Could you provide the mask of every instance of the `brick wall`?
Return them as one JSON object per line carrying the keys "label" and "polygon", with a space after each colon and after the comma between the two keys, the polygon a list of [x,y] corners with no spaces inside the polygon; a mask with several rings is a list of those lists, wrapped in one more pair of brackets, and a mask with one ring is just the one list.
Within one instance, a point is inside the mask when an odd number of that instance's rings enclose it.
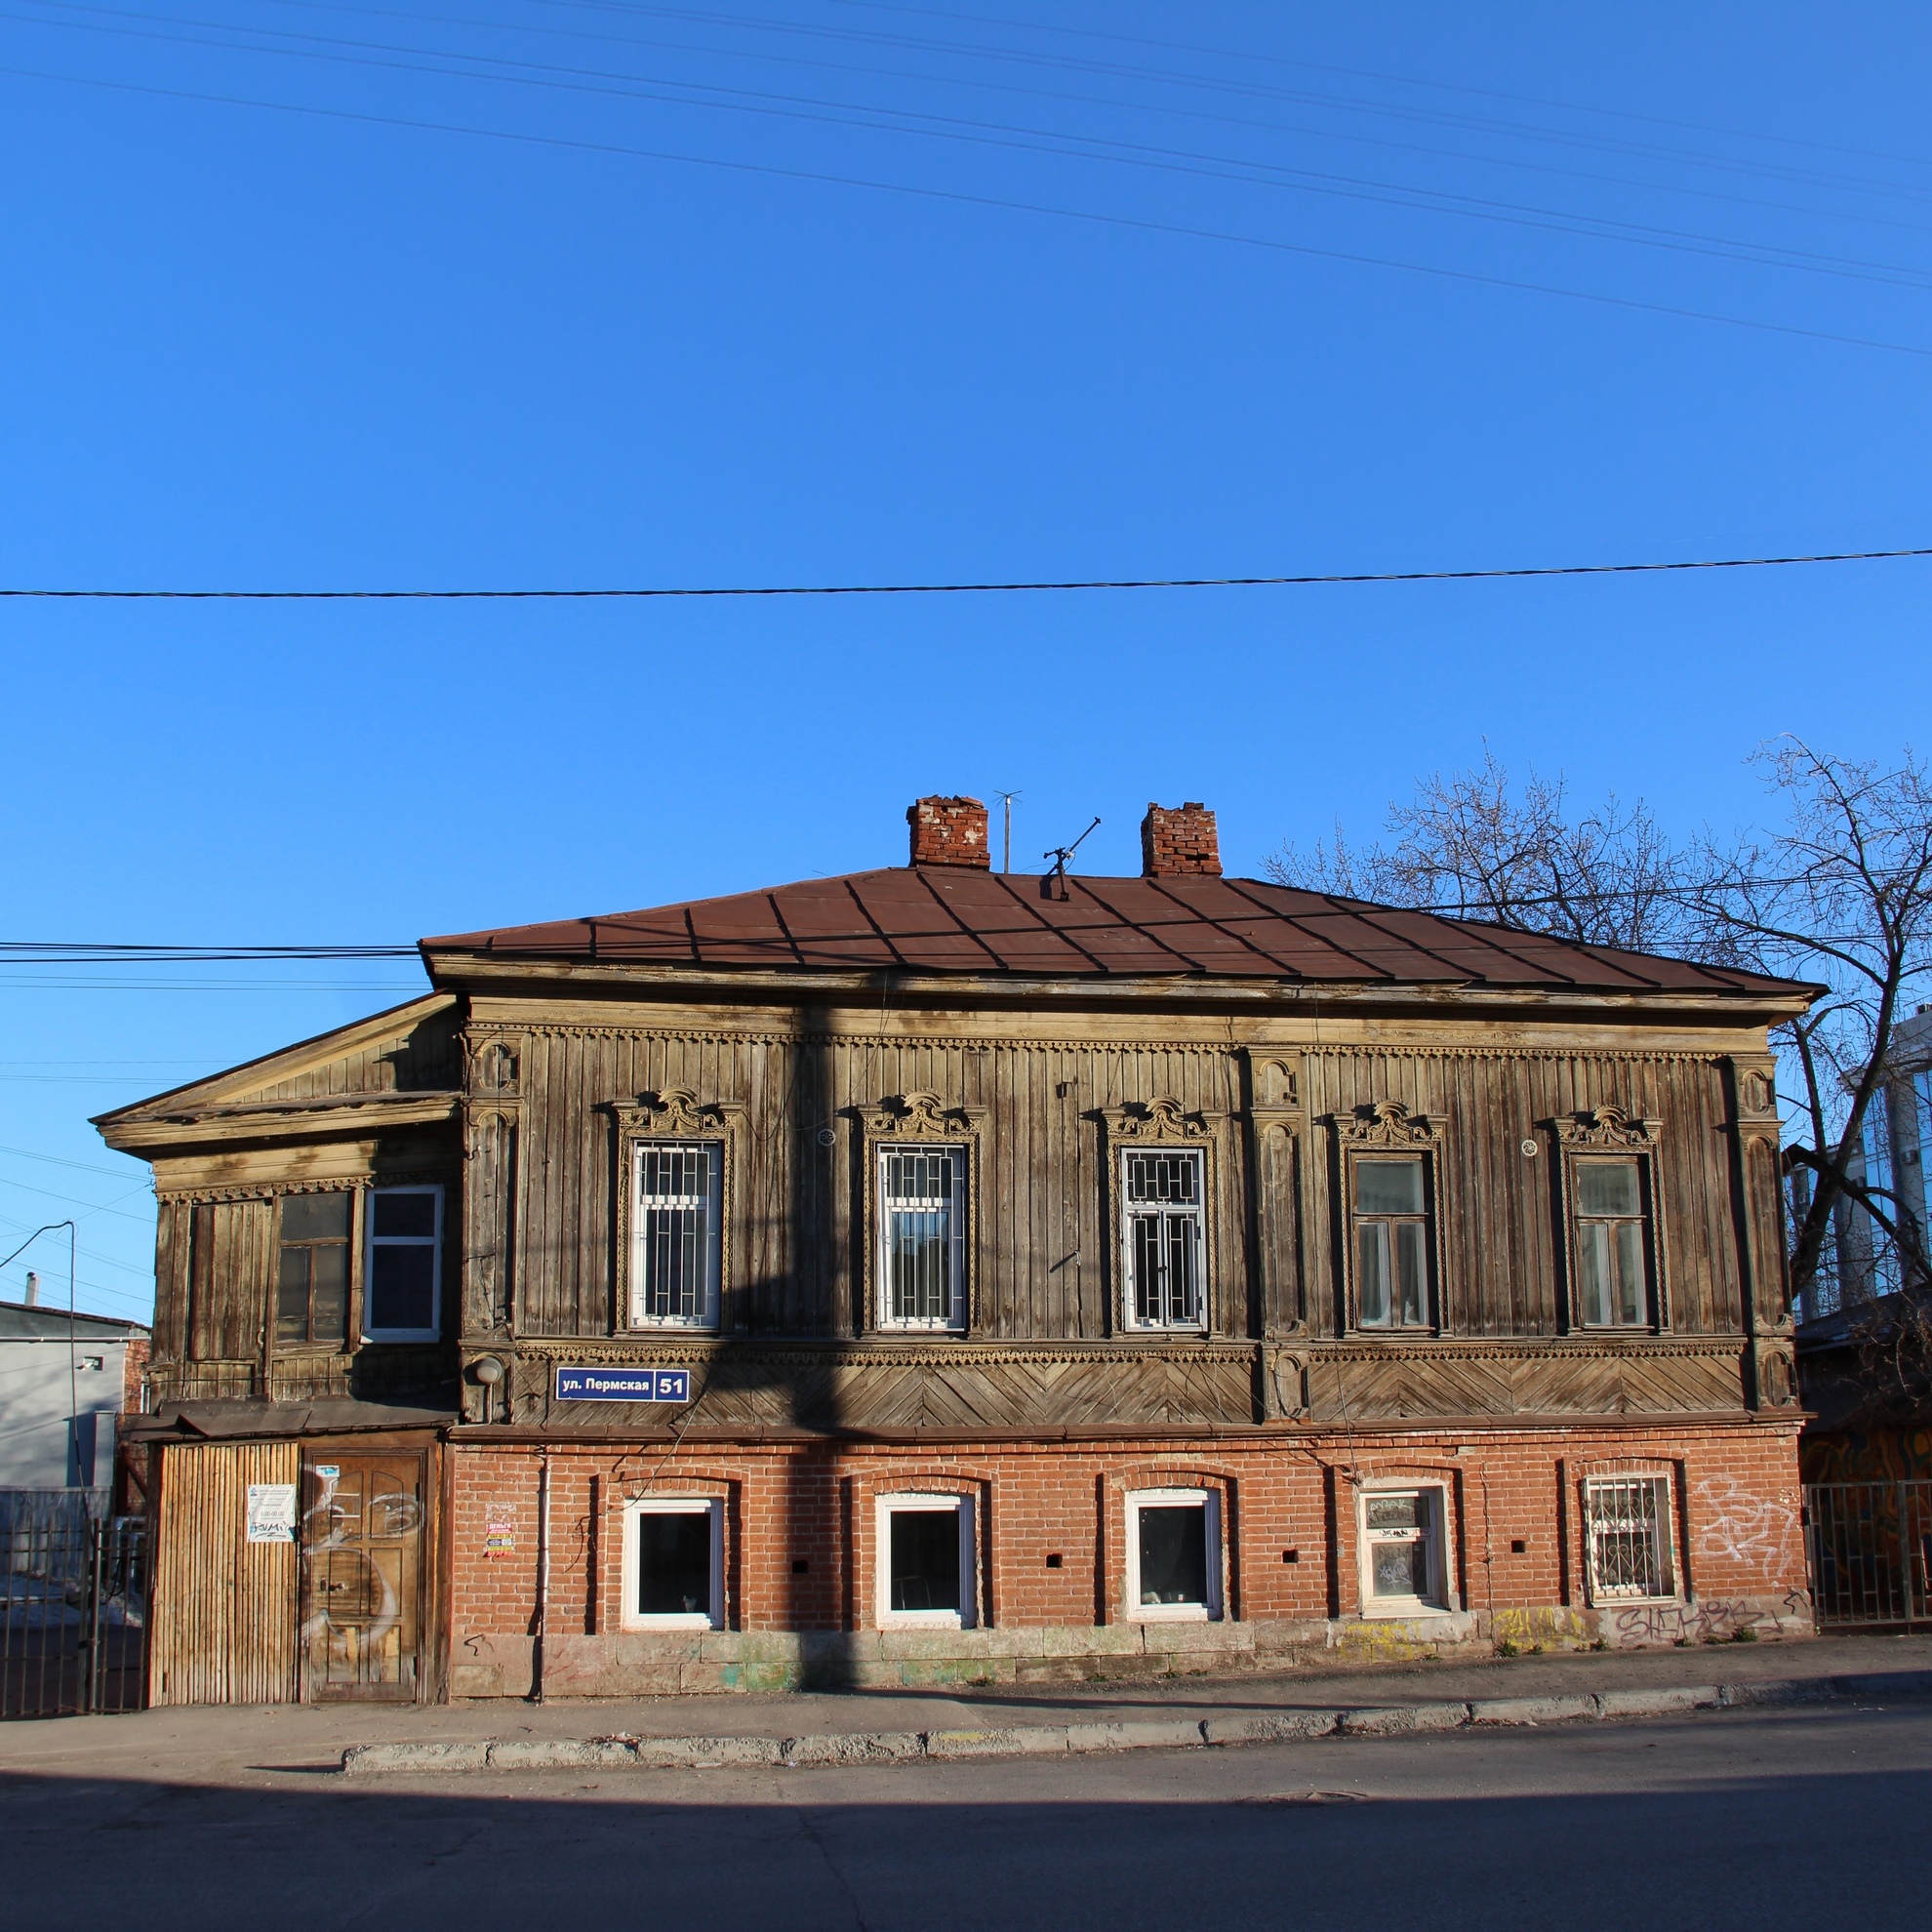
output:
{"label": "brick wall", "polygon": [[1199,802],[1188,802],[1172,809],[1150,803],[1142,825],[1143,876],[1222,875],[1215,814]]}
{"label": "brick wall", "polygon": [[[1357,1499],[1363,1485],[1405,1482],[1437,1490],[1444,1504],[1447,1579],[1462,1640],[1660,1642],[1751,1622],[1784,1630],[1806,1585],[1798,1507],[1795,1427],[1711,1425],[1651,1429],[1543,1429],[1360,1435],[1352,1444],[1315,1436],[981,1445],[685,1444],[675,1451],[553,1443],[550,1632],[558,1639],[621,1637],[624,1502],[643,1495],[716,1498],[723,1504],[726,1630],[743,1633],[865,1631],[878,1628],[878,1499],[901,1492],[967,1497],[976,1514],[981,1639],[1005,1631],[1107,1632],[1140,1624],[1126,1593],[1127,1497],[1140,1488],[1209,1489],[1220,1505],[1225,1617],[1231,1625],[1291,1627],[1332,1646],[1339,1630],[1364,1625]],[[453,1661],[458,1667],[535,1628],[540,1451],[527,1445],[453,1444]],[[1584,1485],[1608,1474],[1662,1477],[1670,1500],[1673,1600],[1655,1604],[1591,1603],[1585,1571]]]}

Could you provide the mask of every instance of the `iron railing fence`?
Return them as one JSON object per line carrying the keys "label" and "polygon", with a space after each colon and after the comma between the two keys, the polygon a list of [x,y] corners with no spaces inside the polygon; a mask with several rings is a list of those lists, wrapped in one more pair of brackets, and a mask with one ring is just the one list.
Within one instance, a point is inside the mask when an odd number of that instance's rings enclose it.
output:
{"label": "iron railing fence", "polygon": [[1932,1625],[1932,1591],[1928,1591],[1928,1570],[1932,1568],[1932,1480],[1828,1483],[1806,1486],[1803,1493],[1806,1552],[1815,1612],[1823,1627]]}
{"label": "iron railing fence", "polygon": [[0,1513],[0,1719],[131,1711],[143,1708],[147,1544],[144,1518],[95,1516],[84,1500],[65,1509],[46,1506]]}

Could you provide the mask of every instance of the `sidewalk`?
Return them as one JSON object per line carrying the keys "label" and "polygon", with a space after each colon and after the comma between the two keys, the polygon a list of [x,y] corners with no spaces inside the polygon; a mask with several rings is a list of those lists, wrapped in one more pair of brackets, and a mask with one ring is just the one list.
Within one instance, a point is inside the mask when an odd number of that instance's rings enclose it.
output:
{"label": "sidewalk", "polygon": [[123,1716],[26,1721],[0,1726],[0,1770],[81,1773],[151,1771],[173,1783],[227,1782],[249,1770],[337,1770],[370,1773],[667,1764],[877,1762],[1207,1745],[1395,1731],[1656,1715],[1694,1708],[1811,1698],[1932,1695],[1932,1636],[1836,1636],[1823,1639],[1322,1670],[1276,1677],[951,1692],[872,1690],[545,1704],[498,1699],[430,1707],[343,1706],[163,1709]]}

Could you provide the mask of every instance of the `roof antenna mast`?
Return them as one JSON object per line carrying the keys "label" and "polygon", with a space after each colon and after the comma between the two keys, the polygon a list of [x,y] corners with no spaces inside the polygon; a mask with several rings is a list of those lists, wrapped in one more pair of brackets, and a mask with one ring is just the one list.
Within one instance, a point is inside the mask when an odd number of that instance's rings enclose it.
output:
{"label": "roof antenna mast", "polygon": [[1004,809],[1004,830],[1002,874],[1010,874],[1011,863],[1012,805],[1015,798],[1024,795],[1021,790],[994,788],[993,795],[1002,800]]}
{"label": "roof antenna mast", "polygon": [[1055,862],[1054,869],[1042,882],[1042,897],[1055,897],[1063,902],[1070,898],[1067,886],[1067,864],[1084,841],[1103,823],[1098,814],[1083,832],[1068,846],[1050,849],[1042,856]]}

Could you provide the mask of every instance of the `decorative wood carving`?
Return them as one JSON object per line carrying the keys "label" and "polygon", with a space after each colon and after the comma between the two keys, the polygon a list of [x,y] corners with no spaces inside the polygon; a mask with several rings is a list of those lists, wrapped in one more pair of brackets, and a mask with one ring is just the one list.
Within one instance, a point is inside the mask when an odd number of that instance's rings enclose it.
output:
{"label": "decorative wood carving", "polygon": [[[612,1299],[609,1313],[610,1333],[644,1332],[631,1329],[631,1223],[635,1183],[633,1150],[640,1140],[706,1141],[720,1145],[720,1255],[717,1324],[725,1329],[744,1325],[735,1302],[737,1290],[736,1240],[745,1108],[739,1103],[702,1102],[691,1088],[668,1086],[639,1094],[635,1103],[619,1103],[611,1109],[617,1124]],[[650,1328],[653,1335],[690,1332],[682,1323]]]}
{"label": "decorative wood carving", "polygon": [[[1399,1101],[1384,1100],[1332,1118],[1340,1168],[1336,1197],[1339,1207],[1336,1249],[1340,1262],[1343,1301],[1342,1325],[1348,1333],[1387,1334],[1394,1341],[1439,1332],[1447,1288],[1439,1162],[1444,1119],[1405,1107]],[[1426,1319],[1422,1325],[1364,1330],[1361,1325],[1355,1228],[1356,1157],[1381,1153],[1409,1153],[1423,1157],[1429,1275]]]}
{"label": "decorative wood carving", "polygon": [[864,1226],[856,1230],[852,1242],[852,1326],[861,1333],[884,1330],[879,1274],[879,1148],[904,1142],[947,1145],[959,1147],[966,1161],[966,1224],[964,1249],[963,1335],[972,1335],[982,1324],[981,1295],[983,1270],[980,1231],[985,1223],[981,1193],[985,1172],[983,1141],[988,1115],[984,1108],[947,1106],[940,1096],[924,1090],[884,1097],[877,1105],[860,1109],[862,1173],[860,1193],[864,1203]]}
{"label": "decorative wood carving", "polygon": [[1656,1119],[1635,1119],[1620,1107],[1607,1104],[1556,1121],[1558,1143],[1567,1150],[1652,1151],[1658,1146],[1663,1123]]}
{"label": "decorative wood carving", "polygon": [[614,1110],[625,1136],[647,1136],[676,1139],[720,1139],[726,1132],[729,1110],[721,1104],[701,1104],[695,1092],[679,1086],[641,1094],[635,1105],[619,1104]]}
{"label": "decorative wood carving", "polygon": [[1161,1144],[1201,1145],[1210,1140],[1210,1129],[1202,1113],[1187,1111],[1179,1101],[1164,1096],[1143,1103],[1131,1103],[1120,1108],[1104,1110],[1109,1140],[1137,1145]]}
{"label": "decorative wood carving", "polygon": [[864,1127],[869,1141],[914,1141],[962,1142],[977,1132],[972,1114],[965,1108],[946,1107],[937,1094],[914,1092],[888,1098],[877,1107],[864,1111]]}
{"label": "decorative wood carving", "polygon": [[1397,1101],[1384,1101],[1346,1116],[1338,1116],[1334,1123],[1337,1138],[1352,1150],[1381,1149],[1427,1152],[1438,1146],[1442,1122],[1427,1113],[1411,1113]]}

